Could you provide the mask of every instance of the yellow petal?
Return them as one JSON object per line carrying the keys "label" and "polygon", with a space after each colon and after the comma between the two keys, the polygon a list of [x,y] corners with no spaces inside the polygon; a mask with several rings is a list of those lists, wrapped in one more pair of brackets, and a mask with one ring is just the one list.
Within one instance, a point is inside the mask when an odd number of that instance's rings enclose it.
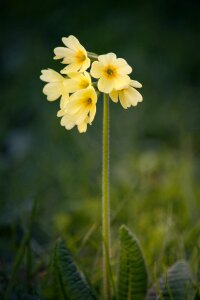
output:
{"label": "yellow petal", "polygon": [[70,92],[68,93],[73,93],[79,90],[84,89],[91,85],[91,78],[88,72],[85,71],[84,73],[75,72],[73,73],[69,73],[68,76],[72,79],[68,79],[67,86],[67,90]]}
{"label": "yellow petal", "polygon": [[61,122],[61,126],[63,126],[68,130],[72,129],[75,125],[75,123],[72,117],[68,115],[66,115],[62,117]]}
{"label": "yellow petal", "polygon": [[73,61],[74,57],[74,51],[63,47],[58,47],[54,49],[54,53],[55,55],[54,59],[59,59],[64,58],[69,62],[67,63],[71,63]]}
{"label": "yellow petal", "polygon": [[57,113],[57,117],[61,117],[65,115],[66,113],[64,109],[60,109]]}
{"label": "yellow petal", "polygon": [[65,107],[66,105],[69,100],[69,94],[66,93],[62,95],[60,102],[60,107],[61,109],[65,109]]}
{"label": "yellow petal", "polygon": [[77,128],[78,126],[78,131],[81,133],[83,133],[87,131],[87,122],[83,122],[83,123],[78,125]]}
{"label": "yellow petal", "polygon": [[56,83],[49,83],[45,85],[43,89],[43,92],[46,96],[47,94],[47,100],[52,101],[53,101],[57,99],[61,96],[61,91],[60,84]]}
{"label": "yellow petal", "polygon": [[93,121],[96,114],[96,105],[92,106],[92,108],[90,110],[90,114],[89,121],[92,122]]}
{"label": "yellow petal", "polygon": [[131,80],[130,85],[135,88],[141,88],[142,86],[142,84],[135,80]]}
{"label": "yellow petal", "polygon": [[120,102],[123,108],[126,109],[128,109],[126,108],[130,106],[130,105],[127,100],[123,92],[120,92],[119,95]]}
{"label": "yellow petal", "polygon": [[65,108],[69,115],[73,115],[80,111],[81,107],[81,99],[76,99],[72,100],[68,100],[70,101],[66,104]]}
{"label": "yellow petal", "polygon": [[112,101],[116,103],[118,102],[118,95],[119,95],[117,90],[115,90],[111,91],[111,93],[109,95]]}
{"label": "yellow petal", "polygon": [[74,72],[77,72],[80,68],[80,64],[76,63],[71,63],[73,64],[70,64],[63,69],[61,71],[62,74],[66,74]]}
{"label": "yellow petal", "polygon": [[72,72],[67,74],[69,78],[73,79],[77,79],[75,80],[79,81],[82,75],[80,72]]}
{"label": "yellow petal", "polygon": [[69,93],[73,93],[79,90],[80,89],[79,85],[79,81],[72,79],[68,79],[67,88],[67,89]]}
{"label": "yellow petal", "polygon": [[85,70],[84,75],[90,84],[91,86],[91,78],[90,74],[86,71]]}
{"label": "yellow petal", "polygon": [[98,82],[98,87],[99,91],[103,92],[104,93],[109,93],[113,90],[114,86],[114,81],[112,80],[110,80],[104,77],[101,77]]}
{"label": "yellow petal", "polygon": [[76,51],[78,47],[79,49],[81,45],[80,44],[80,43],[76,37],[72,35],[71,34],[68,38],[64,37],[63,36],[62,40],[65,45],[66,46],[71,49],[75,50]]}
{"label": "yellow petal", "polygon": [[116,61],[115,65],[119,68],[118,69],[119,74],[123,74],[122,75],[126,74],[130,74],[132,72],[132,68],[127,64],[126,60],[122,59],[123,58],[118,58]]}
{"label": "yellow petal", "polygon": [[83,61],[82,65],[80,69],[80,72],[84,72],[86,70],[90,67],[90,63],[91,63],[89,58],[86,58],[84,62]]}
{"label": "yellow petal", "polygon": [[128,75],[122,75],[124,76],[119,76],[116,78],[114,80],[113,86],[115,90],[120,90],[126,87],[128,87],[129,83],[130,83],[130,79]]}
{"label": "yellow petal", "polygon": [[112,64],[116,59],[116,55],[113,53],[109,53],[107,54],[98,56],[98,60],[102,63],[104,64],[102,65]]}
{"label": "yellow petal", "polygon": [[104,67],[102,63],[97,61],[96,61],[92,63],[91,71],[90,72],[92,76],[92,77],[96,78],[100,78],[102,76]]}
{"label": "yellow petal", "polygon": [[42,75],[40,77],[41,80],[45,82],[58,82],[63,80],[64,78],[57,72],[51,69],[48,69],[40,71],[42,72]]}
{"label": "yellow petal", "polygon": [[81,111],[72,117],[74,117],[75,120],[76,118],[76,125],[78,125],[82,123],[83,123],[87,116],[89,111],[89,109],[81,109],[83,110],[79,110]]}
{"label": "yellow petal", "polygon": [[136,106],[138,102],[142,102],[143,98],[141,94],[135,89],[131,87],[126,91],[126,93],[127,97],[131,100],[129,100],[131,104],[131,105]]}

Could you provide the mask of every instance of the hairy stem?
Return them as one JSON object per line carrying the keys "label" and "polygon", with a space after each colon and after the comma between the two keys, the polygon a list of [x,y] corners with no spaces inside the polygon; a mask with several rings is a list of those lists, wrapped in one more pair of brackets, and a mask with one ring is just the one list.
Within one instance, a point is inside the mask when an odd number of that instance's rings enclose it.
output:
{"label": "hairy stem", "polygon": [[103,280],[104,296],[104,300],[111,300],[111,293],[109,276],[110,270],[109,271],[110,265],[110,207],[109,184],[109,98],[108,94],[104,94],[103,109],[103,161],[102,184],[102,226],[103,248]]}

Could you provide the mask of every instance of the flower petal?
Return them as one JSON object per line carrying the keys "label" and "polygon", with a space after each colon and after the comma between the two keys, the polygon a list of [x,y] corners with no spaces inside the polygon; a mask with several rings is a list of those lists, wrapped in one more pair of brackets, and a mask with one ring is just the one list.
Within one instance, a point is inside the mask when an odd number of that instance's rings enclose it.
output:
{"label": "flower petal", "polygon": [[92,122],[93,121],[96,114],[96,105],[93,105],[91,109],[90,110],[89,117],[89,121]]}
{"label": "flower petal", "polygon": [[60,124],[61,122],[61,126],[63,126],[68,130],[72,129],[75,125],[75,123],[72,117],[68,115],[64,115],[62,118]]}
{"label": "flower petal", "polygon": [[75,79],[68,79],[67,85],[67,89],[69,93],[73,93],[79,90],[80,89],[79,85],[79,81]]}
{"label": "flower petal", "polygon": [[65,62],[66,64],[68,60],[69,62],[67,63],[71,63],[73,61],[75,53],[73,50],[65,48],[66,47],[58,47],[54,49],[54,53],[55,55],[54,59],[58,59],[65,58]]}
{"label": "flower petal", "polygon": [[86,70],[90,67],[90,64],[91,62],[89,58],[86,58],[84,62],[83,61],[82,65],[80,69],[80,72],[84,72]]}
{"label": "flower petal", "polygon": [[63,36],[62,41],[67,47],[76,51],[78,47],[78,49],[79,49],[81,45],[77,38],[75,36],[71,35],[68,38],[64,37]]}
{"label": "flower petal", "polygon": [[141,94],[134,88],[130,87],[127,91],[126,89],[126,95],[128,98],[131,104],[131,105],[135,106],[139,103],[137,102],[142,102],[143,98]]}
{"label": "flower petal", "polygon": [[118,96],[119,94],[117,90],[115,90],[111,91],[111,93],[109,95],[112,101],[116,103],[118,102]]}
{"label": "flower petal", "polygon": [[112,64],[116,59],[116,55],[113,53],[109,53],[107,54],[98,56],[98,60],[102,63],[104,64],[102,65]]}
{"label": "flower petal", "polygon": [[79,81],[82,75],[80,72],[72,72],[67,74],[69,78],[73,79],[77,79],[75,80]]}
{"label": "flower petal", "polygon": [[129,83],[130,83],[130,79],[128,75],[124,75],[122,76],[118,76],[118,77],[114,79],[114,89],[116,90],[120,90],[126,87],[128,87]]}
{"label": "flower petal", "polygon": [[98,82],[98,88],[101,92],[105,93],[109,93],[113,90],[114,86],[114,80],[110,80],[104,77],[101,77]]}
{"label": "flower petal", "polygon": [[45,85],[43,89],[43,92],[46,96],[47,94],[47,100],[50,101],[54,101],[60,97],[61,95],[61,88],[59,83],[49,83]]}
{"label": "flower petal", "polygon": [[91,86],[91,78],[90,74],[86,71],[85,70],[84,75],[88,81],[88,83],[89,81]]}
{"label": "flower petal", "polygon": [[130,105],[127,100],[125,96],[124,92],[120,92],[119,95],[120,102],[123,108],[126,109],[130,106]]}
{"label": "flower petal", "polygon": [[69,95],[70,94],[66,93],[62,95],[60,102],[60,108],[64,108],[66,104],[69,100]]}
{"label": "flower petal", "polygon": [[97,61],[94,61],[92,64],[90,72],[92,77],[96,78],[100,78],[102,76],[104,67],[102,63]]}
{"label": "flower petal", "polygon": [[80,69],[81,65],[77,63],[72,63],[70,64],[63,69],[61,70],[61,74],[66,74],[74,72],[76,72]]}
{"label": "flower petal", "polygon": [[115,65],[119,68],[118,69],[119,74],[123,74],[122,75],[126,74],[130,74],[132,71],[132,69],[128,64],[125,59],[120,58],[119,57],[116,61]]}
{"label": "flower petal", "polygon": [[69,96],[67,93],[66,95],[62,95],[60,102],[60,109],[57,113],[57,116],[60,117],[65,115],[66,113],[66,105],[69,100]]}
{"label": "flower petal", "polygon": [[46,69],[41,71],[42,73],[42,75],[40,77],[41,80],[45,82],[58,82],[63,80],[64,78],[57,72],[51,69]]}
{"label": "flower petal", "polygon": [[77,124],[78,130],[81,134],[82,133],[86,132],[87,130],[87,123],[85,120],[84,122],[78,125]]}
{"label": "flower petal", "polygon": [[73,100],[69,100],[68,104],[67,102],[65,108],[65,109],[68,113],[69,115],[73,115],[80,111],[81,107],[81,103],[82,99],[75,99]]}
{"label": "flower petal", "polygon": [[82,123],[86,118],[88,114],[89,110],[90,109],[87,109],[83,108],[83,110],[82,108],[78,114],[73,116],[76,121],[75,120],[76,124],[77,125],[78,125]]}
{"label": "flower petal", "polygon": [[142,86],[142,84],[135,80],[131,80],[130,85],[135,88],[141,88]]}

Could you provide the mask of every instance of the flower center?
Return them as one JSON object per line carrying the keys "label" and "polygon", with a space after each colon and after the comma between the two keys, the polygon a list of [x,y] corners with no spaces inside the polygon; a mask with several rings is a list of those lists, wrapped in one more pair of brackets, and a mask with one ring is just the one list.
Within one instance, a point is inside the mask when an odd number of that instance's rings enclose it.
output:
{"label": "flower center", "polygon": [[86,80],[82,80],[80,83],[80,88],[82,88],[83,89],[88,87],[89,86],[89,82]]}
{"label": "flower center", "polygon": [[84,62],[86,58],[86,56],[81,50],[77,52],[76,55],[77,62],[80,63]]}
{"label": "flower center", "polygon": [[91,105],[92,103],[92,98],[88,97],[90,98],[86,98],[84,102],[85,106],[87,107]]}
{"label": "flower center", "polygon": [[116,72],[117,74],[116,69],[116,68],[112,66],[108,66],[104,69],[104,73],[108,80],[109,79],[115,77],[116,77]]}

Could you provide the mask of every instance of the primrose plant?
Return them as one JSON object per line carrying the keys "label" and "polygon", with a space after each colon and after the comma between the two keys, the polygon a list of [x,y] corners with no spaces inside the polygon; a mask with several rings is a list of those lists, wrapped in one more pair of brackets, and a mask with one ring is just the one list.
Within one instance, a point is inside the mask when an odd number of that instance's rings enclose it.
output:
{"label": "primrose plant", "polygon": [[[161,295],[167,295],[166,289],[166,285],[163,280],[158,292],[154,287],[147,293],[148,279],[146,265],[141,248],[136,238],[124,224],[120,229],[120,241],[121,243],[119,259],[119,271],[116,289],[110,262],[111,256],[110,227],[110,207],[109,184],[109,104],[110,100],[116,103],[120,102],[121,106],[125,109],[136,105],[143,100],[142,96],[136,89],[143,87],[137,80],[133,80],[128,76],[132,73],[132,69],[124,58],[119,58],[113,53],[98,55],[92,52],[88,52],[80,43],[76,37],[71,35],[62,39],[64,47],[58,47],[54,49],[54,59],[61,60],[65,67],[59,72],[49,69],[42,70],[41,80],[47,83],[42,90],[49,101],[54,101],[60,99],[59,109],[56,115],[61,119],[60,123],[69,131],[76,126],[80,133],[86,132],[89,124],[90,126],[95,118],[97,101],[101,101],[100,94],[103,93],[103,137],[102,168],[102,245],[103,249],[102,270],[102,277],[103,285],[101,298],[106,300],[115,299],[123,300],[162,299],[172,299],[158,296]],[[62,241],[58,240],[55,247],[54,258],[54,263],[53,263],[58,285],[61,296],[56,295],[56,299],[88,300],[100,298],[83,277],[73,260],[69,252]],[[169,277],[168,284],[174,280],[177,284],[170,286],[170,294],[176,299],[187,299],[182,297],[184,289],[176,286],[181,287],[191,281],[186,263],[183,261],[175,265],[173,270],[168,272]]]}

